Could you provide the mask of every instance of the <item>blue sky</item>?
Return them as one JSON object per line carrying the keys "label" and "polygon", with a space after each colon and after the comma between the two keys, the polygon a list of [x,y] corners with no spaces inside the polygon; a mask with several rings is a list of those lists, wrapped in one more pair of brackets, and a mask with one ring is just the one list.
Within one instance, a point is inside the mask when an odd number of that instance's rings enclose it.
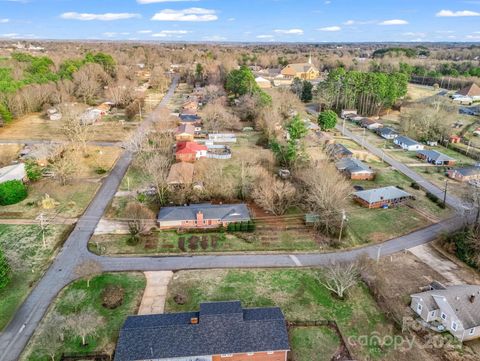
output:
{"label": "blue sky", "polygon": [[407,41],[480,41],[480,0],[280,0],[81,0],[0,0],[0,39],[30,38],[47,39],[100,39],[123,40],[191,41],[309,42]]}

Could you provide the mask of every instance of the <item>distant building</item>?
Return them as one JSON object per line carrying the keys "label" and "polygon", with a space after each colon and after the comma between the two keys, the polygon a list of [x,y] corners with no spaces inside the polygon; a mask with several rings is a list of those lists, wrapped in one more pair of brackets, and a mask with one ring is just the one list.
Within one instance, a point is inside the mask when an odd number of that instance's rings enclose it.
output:
{"label": "distant building", "polygon": [[454,101],[459,102],[463,104],[470,104],[476,101],[480,101],[480,88],[477,84],[473,83],[460,90],[456,93],[453,96]]}
{"label": "distant building", "polygon": [[360,191],[354,193],[353,196],[354,199],[363,206],[369,208],[384,208],[389,207],[396,206],[414,198],[412,195],[396,187],[392,186],[386,187]]}
{"label": "distant building", "polygon": [[202,124],[202,120],[200,116],[193,114],[180,114],[179,117],[180,118],[179,123],[182,124],[191,124],[195,126],[199,126]]}
{"label": "distant building", "polygon": [[271,81],[262,77],[256,77],[255,80],[258,86],[262,89],[267,89],[272,87],[272,85]]}
{"label": "distant building", "polygon": [[313,80],[319,77],[320,72],[312,63],[311,57],[309,57],[308,63],[301,63],[289,64],[281,70],[281,74],[286,78],[292,79],[295,78],[299,78],[305,80]]}
{"label": "distant building", "polygon": [[17,164],[16,164],[0,168],[0,183],[3,183],[7,181],[16,180],[23,181],[27,179],[27,176],[24,163],[19,163]]}
{"label": "distant building", "polygon": [[359,160],[352,158],[346,158],[342,159],[335,163],[336,168],[343,173],[350,179],[355,180],[373,180],[375,177],[375,172],[367,165]]}
{"label": "distant building", "polygon": [[171,207],[162,207],[157,218],[160,229],[184,229],[207,228],[217,228],[221,226],[226,227],[229,223],[242,222],[247,222],[251,219],[249,213],[247,206],[244,204],[227,204],[215,205],[207,203],[205,204],[196,204],[187,206]]}
{"label": "distant building", "polygon": [[383,127],[385,128],[380,128],[376,130],[377,134],[383,138],[388,140],[392,140],[396,138],[399,134],[393,129],[388,127]]}
{"label": "distant building", "polygon": [[335,144],[330,144],[326,146],[326,150],[328,154],[331,158],[339,160],[340,159],[347,158],[351,158],[354,154],[347,148],[342,144],[338,143],[333,143]]}
{"label": "distant building", "polygon": [[384,125],[380,123],[375,120],[368,118],[364,118],[360,123],[361,127],[366,128],[370,130],[375,130],[380,128]]}
{"label": "distant building", "polygon": [[208,148],[206,146],[193,142],[178,142],[176,149],[176,160],[180,162],[194,162],[199,159],[207,157],[207,152]]}
{"label": "distant building", "polygon": [[436,165],[452,166],[456,164],[456,160],[442,153],[435,150],[419,150],[416,155],[417,157],[426,161],[429,163]]}
{"label": "distant building", "polygon": [[[461,341],[466,341],[478,338],[480,337],[480,285],[458,285],[446,287],[440,284],[436,283],[438,285],[424,292],[412,294],[410,307],[425,322],[430,323],[440,331],[448,331],[456,338]],[[442,325],[439,328],[438,324]]]}
{"label": "distant building", "polygon": [[192,142],[194,139],[195,131],[195,127],[191,124],[182,124],[176,128],[175,137],[176,141],[181,142]]}
{"label": "distant building", "polygon": [[188,312],[133,316],[128,317],[120,331],[114,361],[218,361],[225,360],[240,361],[244,360],[261,361],[286,361],[289,348],[289,341],[285,318],[282,312],[278,307],[261,308],[242,308],[239,301],[201,303],[199,312]]}
{"label": "distant building", "polygon": [[457,135],[451,135],[449,139],[450,143],[457,144],[455,143],[460,143],[461,141],[461,137]]}
{"label": "distant building", "polygon": [[401,147],[401,148],[405,150],[412,151],[422,150],[424,149],[424,145],[417,142],[408,137],[404,136],[398,136],[392,141],[397,145]]}
{"label": "distant building", "polygon": [[342,119],[346,119],[353,116],[357,116],[357,110],[355,109],[342,109],[341,113],[341,117]]}
{"label": "distant building", "polygon": [[469,167],[459,168],[448,170],[447,174],[450,178],[463,182],[468,182],[474,180],[480,180],[480,167],[478,166],[471,166]]}

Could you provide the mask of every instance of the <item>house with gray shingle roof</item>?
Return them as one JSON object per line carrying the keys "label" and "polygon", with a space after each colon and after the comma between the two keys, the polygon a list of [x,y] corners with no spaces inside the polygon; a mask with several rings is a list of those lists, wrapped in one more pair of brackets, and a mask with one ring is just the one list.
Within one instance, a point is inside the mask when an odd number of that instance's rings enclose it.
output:
{"label": "house with gray shingle roof", "polygon": [[455,159],[435,150],[419,150],[416,154],[417,157],[426,161],[429,163],[436,165],[442,165],[451,166],[455,165],[456,161]]}
{"label": "house with gray shingle roof", "polygon": [[349,178],[355,180],[373,180],[375,177],[375,173],[369,166],[357,159],[353,158],[344,158],[335,163],[336,168],[341,172],[345,174]]}
{"label": "house with gray shingle roof", "polygon": [[354,154],[347,148],[342,144],[338,143],[333,143],[335,144],[328,144],[326,148],[326,150],[328,154],[331,158],[339,160],[340,159],[347,158],[351,158]]}
{"label": "house with gray shingle roof", "polygon": [[392,141],[397,145],[401,147],[401,148],[405,150],[412,151],[422,150],[424,149],[424,145],[419,143],[408,137],[404,136],[398,136]]}
{"label": "house with gray shingle roof", "polygon": [[370,208],[384,208],[396,206],[414,198],[411,194],[393,186],[386,187],[359,191],[354,193],[352,198],[365,207]]}
{"label": "house with gray shingle roof", "polygon": [[222,359],[252,359],[260,361],[269,360],[286,360],[289,349],[288,333],[284,316],[279,307],[261,308],[242,308],[239,301],[201,303],[199,312],[188,312],[133,316],[128,317],[121,329],[115,355],[115,361],[144,361],[148,360],[169,361],[173,360],[184,361],[210,361]]}
{"label": "house with gray shingle roof", "polygon": [[162,207],[159,212],[157,219],[160,229],[177,229],[181,228],[185,229],[204,228],[217,228],[221,226],[226,226],[230,223],[247,222],[251,220],[248,208],[245,204],[225,204],[215,205],[208,203],[196,204],[186,206],[170,207]]}
{"label": "house with gray shingle roof", "polygon": [[479,180],[480,178],[480,166],[471,166],[469,167],[459,168],[448,170],[447,175],[451,178],[462,182],[466,182],[474,180]]}
{"label": "house with gray shingle roof", "polygon": [[388,140],[392,140],[396,138],[398,136],[398,132],[397,132],[393,129],[389,127],[383,127],[385,128],[381,128],[377,129],[377,134],[383,138]]}
{"label": "house with gray shingle roof", "polygon": [[480,285],[454,285],[456,286],[442,287],[411,295],[411,303],[410,307],[426,322],[431,323],[440,323],[443,327],[439,328],[439,331],[447,330],[454,336],[461,341],[466,341],[480,337]]}

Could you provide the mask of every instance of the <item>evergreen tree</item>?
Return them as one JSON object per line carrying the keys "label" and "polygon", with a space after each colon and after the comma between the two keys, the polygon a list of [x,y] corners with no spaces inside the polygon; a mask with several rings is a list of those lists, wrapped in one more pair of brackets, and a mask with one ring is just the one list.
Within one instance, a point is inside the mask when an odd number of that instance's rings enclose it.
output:
{"label": "evergreen tree", "polygon": [[318,119],[318,123],[322,129],[322,130],[326,130],[331,129],[335,127],[337,122],[337,116],[335,112],[331,110],[327,110],[320,113]]}
{"label": "evergreen tree", "polygon": [[313,97],[312,91],[313,87],[313,85],[308,81],[304,80],[302,86],[302,90],[300,98],[302,101],[306,103],[311,101]]}

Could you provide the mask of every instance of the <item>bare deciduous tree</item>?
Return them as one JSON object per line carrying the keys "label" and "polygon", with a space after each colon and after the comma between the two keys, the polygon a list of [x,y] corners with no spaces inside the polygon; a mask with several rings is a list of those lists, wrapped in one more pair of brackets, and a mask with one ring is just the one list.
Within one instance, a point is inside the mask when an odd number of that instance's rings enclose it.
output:
{"label": "bare deciduous tree", "polygon": [[86,345],[86,337],[96,335],[100,326],[104,323],[103,319],[95,310],[91,309],[86,309],[79,313],[74,314],[67,319],[67,323],[72,331],[81,338],[82,342],[82,346]]}
{"label": "bare deciduous tree", "polygon": [[264,209],[276,215],[282,215],[296,202],[296,189],[290,182],[282,180],[270,173],[261,167],[257,167],[256,173],[257,177],[254,186],[252,196],[256,204],[257,204]]}
{"label": "bare deciduous tree", "polygon": [[129,220],[128,221],[130,235],[132,239],[137,240],[140,235],[146,234],[149,230],[149,224],[155,219],[155,215],[149,208],[142,204],[136,201],[128,203],[125,209],[125,213]]}
{"label": "bare deciduous tree", "polygon": [[70,149],[65,145],[58,147],[54,149],[49,157],[50,161],[50,168],[53,173],[55,178],[59,180],[62,185],[66,185],[71,179],[76,172],[77,168],[77,164],[78,156],[75,150]]}
{"label": "bare deciduous tree", "polygon": [[156,191],[157,198],[160,205],[164,205],[168,202],[169,188],[167,181],[168,176],[170,167],[172,162],[171,158],[165,155],[160,153],[156,154],[152,154],[144,155],[137,160],[140,166],[146,174],[148,179],[152,184]]}
{"label": "bare deciduous tree", "polygon": [[87,122],[82,121],[81,117],[81,113],[75,110],[70,106],[64,106],[66,105],[58,107],[62,115],[62,130],[65,135],[70,142],[76,147],[78,146],[82,151],[85,156],[87,153],[87,147],[88,143],[93,137],[95,129],[91,124],[87,124]]}
{"label": "bare deciduous tree", "polygon": [[87,260],[78,265],[77,266],[74,271],[77,277],[82,278],[86,278],[87,282],[87,288],[89,287],[91,279],[95,276],[99,274],[103,271],[102,265],[98,262],[93,260]]}
{"label": "bare deciduous tree", "polygon": [[225,129],[232,130],[237,130],[241,129],[241,126],[239,118],[229,112],[226,106],[226,100],[223,98],[218,98],[205,106],[202,111],[203,115],[203,124],[205,129],[211,131],[220,131]]}
{"label": "bare deciduous tree", "polygon": [[63,344],[61,330],[56,323],[52,322],[48,322],[45,328],[43,328],[39,336],[36,341],[41,351],[46,354],[50,357],[52,361],[55,361],[59,349]]}
{"label": "bare deciduous tree", "polygon": [[317,273],[317,279],[320,284],[332,292],[334,292],[339,298],[343,299],[350,288],[356,285],[359,279],[359,271],[357,265],[354,263],[335,263],[330,265],[326,268],[324,272]]}

